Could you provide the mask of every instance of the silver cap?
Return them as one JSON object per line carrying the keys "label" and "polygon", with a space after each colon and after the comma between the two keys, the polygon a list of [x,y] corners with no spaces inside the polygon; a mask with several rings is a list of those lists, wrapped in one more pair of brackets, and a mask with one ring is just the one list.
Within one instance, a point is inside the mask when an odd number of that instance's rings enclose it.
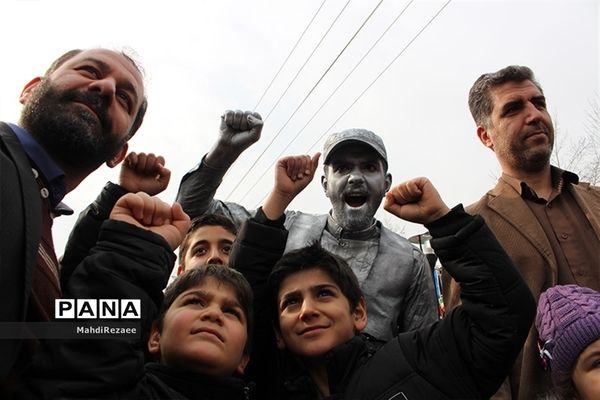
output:
{"label": "silver cap", "polygon": [[387,168],[387,153],[382,139],[377,135],[369,130],[357,128],[342,130],[341,132],[333,133],[326,139],[323,151],[323,159],[324,164],[328,164],[331,154],[342,144],[351,141],[359,142],[366,144],[375,150],[385,163]]}

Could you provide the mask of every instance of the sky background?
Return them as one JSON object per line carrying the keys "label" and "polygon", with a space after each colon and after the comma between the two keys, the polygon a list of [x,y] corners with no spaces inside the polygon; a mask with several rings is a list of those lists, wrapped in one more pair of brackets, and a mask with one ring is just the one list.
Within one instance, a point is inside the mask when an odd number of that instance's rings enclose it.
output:
{"label": "sky background", "polygon": [[[267,117],[261,140],[244,153],[232,167],[216,197],[255,207],[271,189],[276,156],[320,151],[326,133],[352,127],[368,128],[380,135],[386,143],[390,168],[395,184],[418,175],[430,177],[449,206],[473,203],[495,184],[500,171],[493,153],[479,142],[467,105],[468,90],[479,75],[514,64],[531,66],[543,87],[551,115],[558,124],[561,138],[568,144],[585,134],[585,124],[599,93],[600,68],[599,35],[600,2],[596,0],[451,1],[421,34],[409,44],[447,1],[384,1],[307,99],[307,95],[380,0],[327,0],[256,111]],[[130,150],[162,154],[173,174],[168,190],[159,196],[166,201],[174,201],[181,176],[200,161],[217,138],[220,114],[227,109],[252,110],[323,0],[163,1],[3,0],[0,4],[0,52],[4,55],[0,77],[0,121],[17,122],[20,111],[19,94],[29,79],[42,74],[54,58],[72,48],[104,47],[133,49],[145,69],[149,107],[143,126],[130,142]],[[102,167],[64,199],[77,213],[54,221],[56,252],[60,255],[78,212],[91,202],[108,179],[116,182],[119,168]],[[289,208],[322,214],[330,208],[320,186],[320,169],[315,179]],[[381,209],[377,217],[407,237],[424,231],[423,227],[399,221]],[[321,106],[406,5],[406,11],[325,105]],[[342,8],[346,7],[278,105],[274,106]]]}

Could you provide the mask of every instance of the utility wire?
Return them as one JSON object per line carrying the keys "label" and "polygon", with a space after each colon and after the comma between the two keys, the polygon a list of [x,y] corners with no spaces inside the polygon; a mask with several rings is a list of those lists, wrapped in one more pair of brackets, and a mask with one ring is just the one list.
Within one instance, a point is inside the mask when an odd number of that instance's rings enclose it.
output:
{"label": "utility wire", "polygon": [[[264,91],[256,104],[253,109],[253,111],[257,111],[256,110],[262,101],[268,91],[282,70],[293,53],[307,31],[312,24],[316,17],[319,13],[326,1],[327,0],[323,0],[323,1],[313,16],[296,42],[287,56],[267,87]],[[229,171],[227,171],[225,175],[226,176],[228,175]],[[231,196],[231,191],[228,197]]]}
{"label": "utility wire", "polygon": [[306,123],[296,134],[280,153],[276,156],[274,160],[263,172],[260,176],[244,194],[240,202],[251,192],[262,179],[271,169],[277,161],[288,149],[322,109],[337,92],[341,87],[360,65],[382,39],[405,12],[414,1],[415,0],[411,0],[407,4],[387,27],[378,38],[338,85],[322,104],[317,109]]}
{"label": "utility wire", "polygon": [[323,1],[315,13],[302,33],[285,59],[273,78],[272,79],[256,104],[253,109],[254,112],[258,107],[262,101],[264,97],[282,70],[293,53],[305,34],[308,30],[319,13],[323,6],[327,0],[323,0]]}
{"label": "utility wire", "polygon": [[[337,21],[347,7],[351,0],[348,0],[319,41],[311,53],[297,72],[282,94],[266,116],[263,119],[263,123],[265,122],[280,102],[283,97],[297,78],[314,54]],[[271,140],[255,160],[239,181],[233,188],[225,198],[226,200],[230,199],[241,183],[248,175],[279,135],[279,131]]]}
{"label": "utility wire", "polygon": [[376,77],[361,93],[348,107],[311,146],[308,151],[309,153],[318,144],[333,127],[354,105],[377,81],[392,65],[422,33],[437,17],[446,7],[452,0],[448,0],[436,13],[415,36],[411,40],[401,51]]}
{"label": "utility wire", "polygon": [[[320,77],[293,112],[284,124],[273,137],[262,152],[258,156],[250,167],[245,173],[238,184],[237,183],[226,198],[230,198],[235,191],[252,170],[288,124],[294,116],[314,91],[319,84],[335,64],[373,15],[384,0],[380,0],[379,2],[348,41],[343,48]],[[329,31],[335,22],[339,17],[348,4],[350,0],[348,1],[342,10],[338,15],[328,31]],[[244,198],[248,192],[246,192],[242,199]]]}
{"label": "utility wire", "polygon": [[351,0],[348,0],[344,6],[341,10],[337,15],[331,24],[312,51],[303,64],[292,79],[284,91],[280,96],[274,105],[262,121],[266,121],[288,91],[299,75],[303,70],[329,33],[340,17],[347,7]]}
{"label": "utility wire", "polygon": [[[329,132],[333,127],[358,101],[375,83],[393,64],[408,48],[421,34],[424,30],[428,28],[432,22],[436,19],[452,0],[448,0],[421,29],[409,42],[379,74],[375,78],[344,111],[329,127],[310,147],[307,152],[308,155],[315,147]],[[267,194],[257,204],[261,204],[267,196]],[[254,208],[258,207],[255,204]]]}

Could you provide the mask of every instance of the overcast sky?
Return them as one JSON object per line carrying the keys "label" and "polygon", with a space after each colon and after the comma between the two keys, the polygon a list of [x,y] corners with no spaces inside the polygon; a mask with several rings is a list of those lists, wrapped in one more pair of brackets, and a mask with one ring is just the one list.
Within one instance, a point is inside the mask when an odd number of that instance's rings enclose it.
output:
{"label": "overcast sky", "polygon": [[[266,121],[262,139],[244,154],[231,170],[216,197],[224,198],[239,184],[230,199],[254,208],[272,187],[272,162],[288,144],[285,154],[301,154],[320,150],[325,132],[353,127],[369,128],[383,137],[388,150],[390,170],[396,183],[419,175],[429,176],[449,205],[473,203],[494,185],[500,173],[494,155],[478,141],[467,104],[468,89],[479,75],[516,63],[531,67],[544,88],[550,112],[567,141],[583,135],[586,118],[599,94],[599,0],[532,1],[453,0],[359,99],[360,95],[447,2],[414,0],[390,30],[303,131],[303,127],[409,1],[385,0],[295,115],[289,118],[380,0],[352,0],[282,100]],[[0,48],[3,60],[0,81],[0,121],[16,122],[20,112],[19,95],[23,86],[32,78],[42,74],[53,59],[68,49],[89,47],[134,48],[146,70],[149,109],[144,124],[130,143],[130,150],[162,154],[173,173],[169,188],[160,198],[173,202],[181,176],[199,161],[217,137],[220,114],[226,109],[252,109],[323,0],[165,1],[3,0],[0,5]],[[256,110],[266,116],[348,0],[327,0],[281,73]],[[116,181],[118,170],[103,166],[64,199],[77,213],[93,200],[106,180]],[[317,179],[291,204],[293,209],[323,213],[330,208]],[[61,255],[75,216],[56,219],[54,233],[57,253]],[[422,232],[424,228],[396,221],[381,210],[377,216],[409,236]],[[240,184],[242,177],[262,152],[266,153]]]}

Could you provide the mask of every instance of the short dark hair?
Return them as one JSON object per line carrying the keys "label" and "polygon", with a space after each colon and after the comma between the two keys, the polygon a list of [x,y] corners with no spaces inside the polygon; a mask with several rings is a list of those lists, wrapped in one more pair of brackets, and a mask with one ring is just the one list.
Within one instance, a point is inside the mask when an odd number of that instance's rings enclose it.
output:
{"label": "short dark hair", "polygon": [[186,271],[175,279],[166,289],[164,295],[164,299],[159,310],[155,323],[159,332],[162,332],[165,315],[178,296],[190,289],[203,283],[206,279],[211,277],[221,283],[229,285],[233,288],[247,321],[247,341],[244,350],[244,354],[249,354],[252,340],[253,318],[253,291],[248,282],[242,274],[234,269],[215,264],[210,264],[191,269]]}
{"label": "short dark hair", "polygon": [[[73,49],[66,52],[53,61],[49,68],[45,71],[44,77],[47,77],[55,71],[62,65],[69,60],[84,51],[83,49]],[[135,134],[142,124],[148,105],[147,97],[145,95],[137,113],[130,131],[127,136],[126,140],[129,140]],[[123,50],[117,52],[131,62],[140,74],[144,77],[144,70],[140,63],[129,54]]]}
{"label": "short dark hair", "polygon": [[[268,289],[274,304],[278,310],[277,299],[282,281],[288,277],[300,271],[314,269],[319,269],[326,273],[339,287],[344,296],[346,297],[350,305],[350,311],[353,311],[358,305],[363,295],[356,276],[345,260],[327,251],[317,242],[308,246],[286,253],[275,265],[268,279]],[[278,322],[278,317],[274,319]],[[279,315],[278,311],[275,315]]]}
{"label": "short dark hair", "polygon": [[490,93],[490,89],[508,82],[522,82],[528,80],[532,82],[540,91],[543,95],[542,87],[535,79],[534,73],[530,68],[525,66],[512,65],[491,73],[487,73],[480,76],[474,83],[469,92],[469,98],[468,102],[471,113],[477,125],[487,127],[489,123],[489,119],[493,109],[493,103]]}
{"label": "short dark hair", "polygon": [[187,232],[179,248],[179,260],[183,260],[188,249],[189,249],[191,236],[193,232],[204,226],[220,226],[234,235],[237,236],[237,229],[235,223],[228,217],[222,214],[214,213],[207,213],[193,219]]}

